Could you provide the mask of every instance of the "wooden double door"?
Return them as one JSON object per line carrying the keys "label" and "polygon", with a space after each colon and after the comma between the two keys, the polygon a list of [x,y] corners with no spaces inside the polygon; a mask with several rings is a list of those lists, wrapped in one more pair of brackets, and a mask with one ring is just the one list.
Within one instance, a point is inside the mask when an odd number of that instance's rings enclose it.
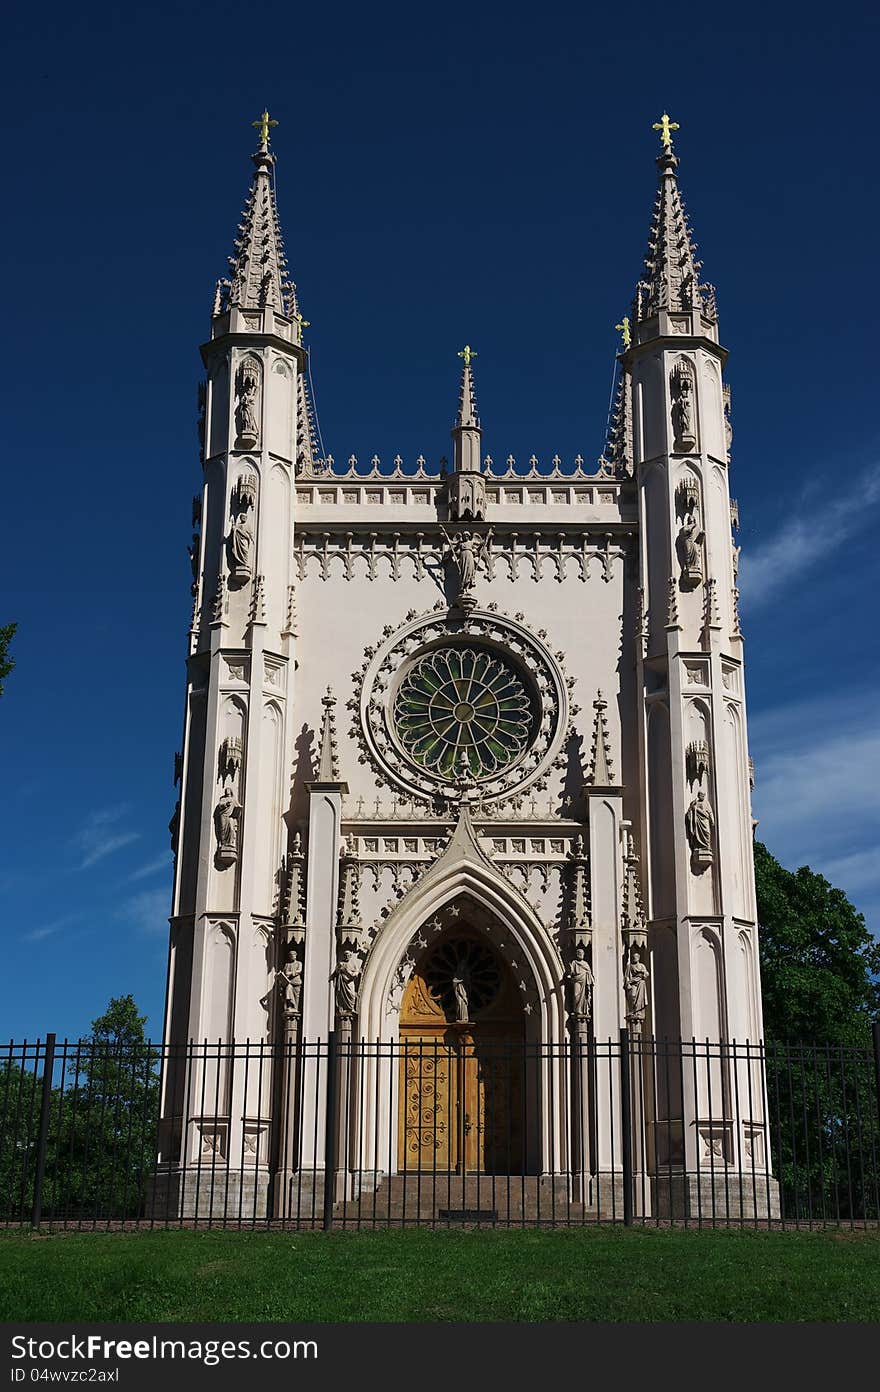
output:
{"label": "wooden double door", "polygon": [[398,1161],[400,1170],[457,1174],[478,1173],[514,1174],[523,1171],[524,1039],[522,1012],[507,967],[484,935],[463,927],[445,936],[417,963],[403,999],[400,1024],[399,1133]]}

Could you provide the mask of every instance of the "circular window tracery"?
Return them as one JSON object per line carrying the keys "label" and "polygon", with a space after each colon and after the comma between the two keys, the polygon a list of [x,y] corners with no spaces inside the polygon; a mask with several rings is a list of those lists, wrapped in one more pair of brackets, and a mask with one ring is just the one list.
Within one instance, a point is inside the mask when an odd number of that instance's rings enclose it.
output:
{"label": "circular window tracery", "polygon": [[464,770],[477,779],[494,776],[518,758],[528,747],[534,724],[530,694],[520,674],[497,654],[470,648],[443,647],[427,653],[409,668],[399,686],[394,704],[394,722],[398,738],[411,759],[421,768],[451,780]]}
{"label": "circular window tracery", "polygon": [[[360,693],[349,703],[356,712],[355,731],[362,744],[362,756],[373,764],[382,779],[392,782],[410,797],[455,799],[462,772],[478,787],[481,802],[515,795],[532,786],[542,787],[550,766],[564,758],[563,745],[570,715],[569,684],[557,659],[542,640],[546,635],[529,631],[518,614],[514,619],[493,609],[469,612],[452,634],[447,613],[440,606],[422,616],[412,612],[397,631],[387,624],[378,647],[368,647],[361,671]],[[431,730],[426,717],[425,692],[416,693],[420,709],[404,710],[397,702],[409,675],[436,653],[467,650],[481,654],[512,674],[528,697],[527,735],[524,740],[518,730],[502,728],[494,734],[504,753],[483,739],[487,757],[479,756],[480,773],[468,757],[467,769],[441,770],[442,754],[418,744]],[[473,733],[487,734],[471,713],[466,694],[459,692],[457,725],[470,726]],[[499,700],[499,715],[515,715],[514,726],[521,722],[522,705],[504,710]],[[442,735],[443,726],[438,731],[444,744],[462,743],[453,729]],[[401,721],[403,715],[416,717],[411,722]],[[501,689],[488,683],[496,697]],[[510,738],[498,740],[498,733],[510,734]]]}
{"label": "circular window tracery", "polygon": [[442,943],[431,956],[424,969],[424,978],[429,990],[447,1015],[453,1018],[467,1018],[492,1003],[498,995],[502,984],[501,971],[494,955],[488,947],[476,940],[455,938]]}

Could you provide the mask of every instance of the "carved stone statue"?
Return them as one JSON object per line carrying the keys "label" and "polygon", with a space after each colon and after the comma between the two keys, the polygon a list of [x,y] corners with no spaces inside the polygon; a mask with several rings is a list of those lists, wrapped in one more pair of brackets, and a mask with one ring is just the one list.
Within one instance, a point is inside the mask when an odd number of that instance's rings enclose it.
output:
{"label": "carved stone statue", "polygon": [[713,839],[714,815],[705,791],[700,790],[689,806],[685,815],[685,829],[692,852],[692,857],[695,867],[709,866],[713,860]]}
{"label": "carved stone statue", "polygon": [[702,581],[703,573],[701,548],[706,534],[700,527],[695,513],[691,511],[686,516],[677,536],[676,549],[681,568],[681,583],[686,588],[693,588]]}
{"label": "carved stone statue", "polygon": [[214,819],[217,842],[217,859],[222,864],[233,864],[238,858],[239,824],[241,813],[241,808],[231,787],[225,787],[214,811]]}
{"label": "carved stone statue", "polygon": [[680,450],[691,451],[696,447],[696,435],[694,427],[694,408],[692,395],[693,383],[688,369],[681,369],[676,372],[674,381],[675,393],[672,408],[672,419],[675,447]]}
{"label": "carved stone statue", "polygon": [[626,1017],[629,1025],[640,1032],[647,1011],[647,993],[649,978],[649,970],[641,960],[641,950],[635,946],[631,949],[624,977],[624,987],[627,1003]]}
{"label": "carved stone statue", "polygon": [[299,1016],[302,987],[303,969],[302,964],[296,954],[295,948],[291,947],[288,951],[287,960],[283,966],[276,975],[276,983],[283,992],[284,1011],[287,1016]]}
{"label": "carved stone statue", "polygon": [[360,963],[352,950],[347,950],[337,963],[329,979],[335,983],[335,1000],[337,1013],[343,1017],[356,1013],[357,982],[360,972]]}
{"label": "carved stone statue", "polygon": [[452,980],[456,1012],[456,1019],[458,1023],[467,1023],[469,1019],[469,1002],[467,990],[468,982],[467,967],[461,962],[457,967]]}
{"label": "carved stone statue", "polygon": [[258,443],[259,431],[256,413],[257,397],[259,389],[259,380],[255,370],[244,369],[240,375],[235,415],[236,427],[239,442],[249,449]]}
{"label": "carved stone statue", "polygon": [[478,564],[486,549],[488,538],[475,537],[470,531],[463,531],[450,538],[445,532],[447,545],[444,549],[444,558],[451,560],[457,569],[459,583],[457,601],[460,608],[475,608],[476,601],[472,593],[476,578]]}
{"label": "carved stone statue", "polygon": [[571,1015],[578,1019],[589,1019],[591,1015],[592,1001],[593,977],[589,964],[586,959],[585,949],[581,946],[576,949],[574,958],[565,977],[571,984]]}
{"label": "carved stone statue", "polygon": [[253,533],[248,521],[248,515],[246,509],[234,518],[228,539],[230,569],[235,580],[242,581],[249,579],[251,574],[250,557],[253,541]]}

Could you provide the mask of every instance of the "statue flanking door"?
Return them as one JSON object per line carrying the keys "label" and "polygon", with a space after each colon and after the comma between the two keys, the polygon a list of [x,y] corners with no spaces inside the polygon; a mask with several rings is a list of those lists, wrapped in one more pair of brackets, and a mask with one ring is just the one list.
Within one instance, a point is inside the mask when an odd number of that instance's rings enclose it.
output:
{"label": "statue flanking door", "polygon": [[470,1173],[519,1174],[523,1171],[527,1059],[524,1041],[524,1017],[511,971],[486,936],[464,924],[450,929],[424,951],[411,976],[401,1005],[398,1170],[463,1175]]}

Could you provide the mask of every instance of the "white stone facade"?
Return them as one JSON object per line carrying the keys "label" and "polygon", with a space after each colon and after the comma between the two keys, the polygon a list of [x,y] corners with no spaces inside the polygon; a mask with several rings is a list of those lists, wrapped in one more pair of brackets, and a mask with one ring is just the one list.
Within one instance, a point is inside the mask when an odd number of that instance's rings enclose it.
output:
{"label": "white stone facade", "polygon": [[[451,467],[341,466],[319,456],[311,423],[301,316],[285,274],[266,144],[261,148],[230,281],[218,287],[210,339],[204,346],[203,472],[179,801],[173,825],[175,863],[166,1041],[325,1041],[334,1027],[353,1041],[397,1041],[403,996],[429,935],[460,905],[501,955],[515,961],[524,1039],[540,1044],[639,1037],[758,1041],[762,1038],[743,664],[729,490],[729,424],[713,292],[699,284],[670,147],[663,149],[648,259],[619,361],[619,393],[608,444],[596,470],[532,460],[526,471],[484,459],[469,348],[464,351]],[[219,1058],[195,1083],[169,1071],[165,1118],[182,1109],[180,1088],[205,1098],[185,1135],[167,1138],[164,1160],[185,1170],[205,1144],[269,1164],[268,1138],[286,1119],[273,1113],[272,1075],[245,1077]],[[701,1154],[730,1164],[761,1122],[762,1100],[733,1108],[730,1080],[717,1079],[714,1095],[683,1075],[644,1126],[682,1120],[680,1153],[662,1159],[691,1175]],[[613,1099],[597,1096],[590,1156],[572,1154],[569,1075],[548,1065],[544,1118],[522,1164],[538,1173],[612,1174],[621,1149]],[[359,1104],[357,1125],[394,1166],[396,1109],[382,1098]],[[324,1151],[303,1141],[286,1168],[322,1169]],[[593,981],[579,998],[573,962],[587,962]],[[650,1168],[653,1145],[641,1139],[637,1159]],[[318,1136],[322,1118],[309,1117],[302,1133]],[[276,976],[291,961],[292,986]]]}

